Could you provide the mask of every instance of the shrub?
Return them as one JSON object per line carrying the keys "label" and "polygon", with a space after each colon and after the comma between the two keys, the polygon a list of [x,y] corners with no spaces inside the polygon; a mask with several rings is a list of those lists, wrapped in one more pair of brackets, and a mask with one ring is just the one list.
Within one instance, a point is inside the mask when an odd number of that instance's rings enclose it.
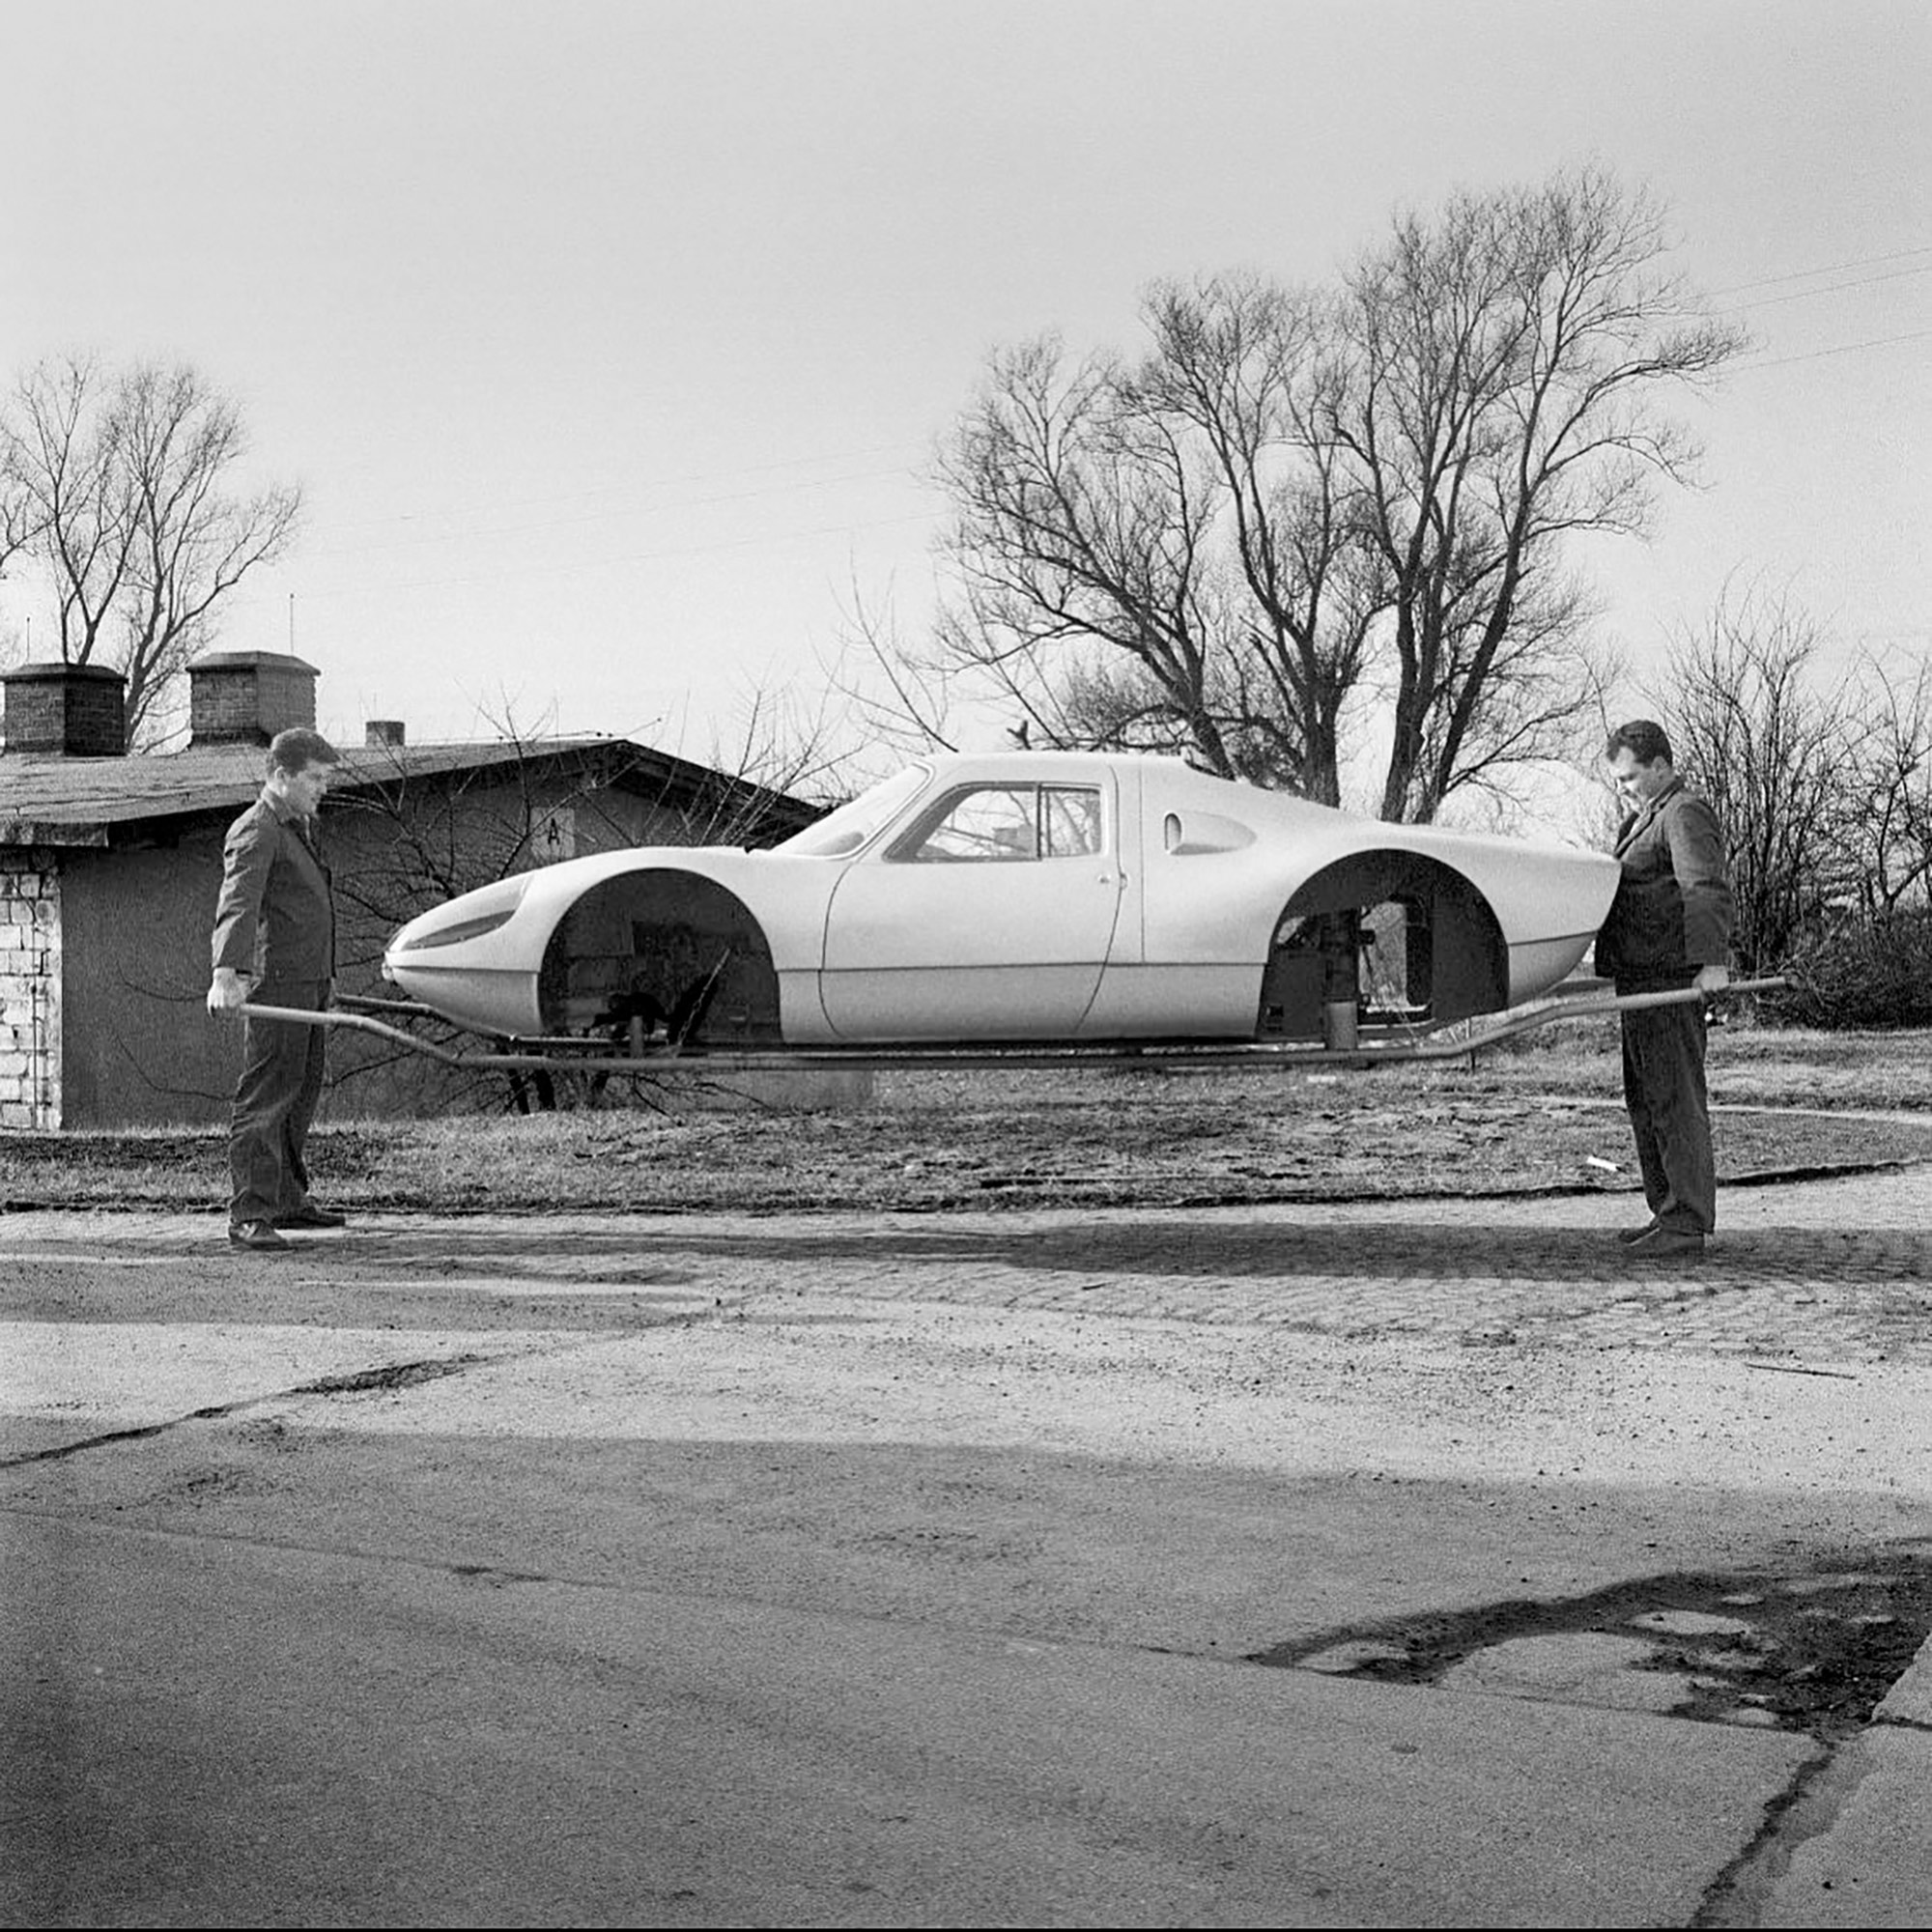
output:
{"label": "shrub", "polygon": [[1782,1017],[1824,1029],[1899,1028],[1932,1026],[1932,913],[1905,913],[1849,925],[1814,938],[1797,950],[1785,967],[1795,983],[1791,990],[1776,996],[1768,1005]]}

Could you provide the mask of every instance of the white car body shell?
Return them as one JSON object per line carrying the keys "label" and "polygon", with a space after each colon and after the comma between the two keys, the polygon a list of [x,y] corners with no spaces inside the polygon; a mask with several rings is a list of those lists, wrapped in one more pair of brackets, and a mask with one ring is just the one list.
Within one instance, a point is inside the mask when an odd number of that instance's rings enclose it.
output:
{"label": "white car body shell", "polygon": [[[589,891],[629,874],[671,874],[713,883],[739,900],[761,933],[778,984],[778,1029],[784,1044],[815,1046],[917,1041],[1254,1037],[1269,950],[1294,895],[1335,865],[1370,854],[1417,856],[1465,881],[1492,915],[1505,954],[1506,995],[1487,1005],[1518,1004],[1548,989],[1577,966],[1608,909],[1619,876],[1614,859],[1570,846],[1382,822],[1201,774],[1176,759],[1051,752],[932,755],[882,787],[780,848],[640,847],[554,864],[461,896],[403,926],[386,950],[384,974],[412,999],[462,1025],[492,1036],[531,1038],[548,1031],[542,975],[560,923]],[[906,857],[904,840],[945,802],[977,787],[1067,787],[1098,796],[1101,849],[1012,863],[929,864]],[[839,832],[883,797],[893,808],[858,839]]]}

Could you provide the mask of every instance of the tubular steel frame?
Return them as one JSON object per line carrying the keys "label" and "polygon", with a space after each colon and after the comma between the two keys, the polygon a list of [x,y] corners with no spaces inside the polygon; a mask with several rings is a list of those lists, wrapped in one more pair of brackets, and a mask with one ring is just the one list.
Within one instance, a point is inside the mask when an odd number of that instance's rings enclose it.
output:
{"label": "tubular steel frame", "polygon": [[804,1047],[747,1050],[665,1045],[655,1050],[621,1052],[608,1039],[570,1037],[529,1038],[521,1050],[474,1051],[429,1040],[378,1015],[386,1013],[451,1024],[429,1008],[403,1001],[347,998],[338,1007],[320,1011],[243,1003],[232,1011],[270,1021],[348,1029],[372,1035],[454,1066],[474,1070],[591,1072],[606,1075],[680,1071],[724,1074],[836,1067],[858,1069],[1064,1067],[1137,1061],[1148,1065],[1366,1068],[1457,1059],[1561,1021],[1781,989],[1790,983],[1781,976],[1733,981],[1715,997],[1692,988],[1631,995],[1601,993],[1552,996],[1475,1021],[1465,1020],[1416,1030],[1391,1030],[1387,1037],[1340,1048],[1314,1042],[1206,1041],[1097,1041],[1092,1044],[846,1047]]}

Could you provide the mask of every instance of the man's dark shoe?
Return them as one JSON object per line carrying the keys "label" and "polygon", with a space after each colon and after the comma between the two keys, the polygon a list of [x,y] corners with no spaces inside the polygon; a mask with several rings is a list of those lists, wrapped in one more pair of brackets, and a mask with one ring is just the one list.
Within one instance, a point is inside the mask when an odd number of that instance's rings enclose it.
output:
{"label": "man's dark shoe", "polygon": [[346,1215],[309,1201],[298,1208],[276,1215],[273,1224],[277,1229],[334,1229],[346,1226]]}
{"label": "man's dark shoe", "polygon": [[1619,1231],[1615,1236],[1616,1241],[1626,1246],[1633,1245],[1649,1235],[1662,1225],[1654,1218],[1639,1226]]}
{"label": "man's dark shoe", "polygon": [[1627,1245],[1626,1254],[1633,1260],[1693,1260],[1703,1256],[1706,1236],[1701,1233],[1678,1230],[1660,1225],[1645,1232]]}
{"label": "man's dark shoe", "polygon": [[257,1252],[277,1252],[290,1250],[292,1244],[283,1237],[268,1220],[258,1219],[230,1225],[227,1238],[236,1246]]}

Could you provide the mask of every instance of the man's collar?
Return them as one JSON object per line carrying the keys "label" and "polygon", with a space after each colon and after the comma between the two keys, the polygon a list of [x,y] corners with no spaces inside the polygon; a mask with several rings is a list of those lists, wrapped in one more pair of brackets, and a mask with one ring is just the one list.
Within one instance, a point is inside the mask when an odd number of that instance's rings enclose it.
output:
{"label": "man's collar", "polygon": [[273,812],[283,824],[300,826],[306,823],[296,810],[289,801],[265,783],[260,798]]}
{"label": "man's collar", "polygon": [[1658,792],[1640,803],[1632,813],[1630,822],[1634,822],[1648,817],[1679,790],[1683,788],[1685,781],[1681,775],[1673,774],[1671,780]]}
{"label": "man's collar", "polygon": [[1682,777],[1675,774],[1672,779],[1659,793],[1637,805],[1623,820],[1617,833],[1615,850],[1620,856],[1648,825],[1656,812],[1684,783]]}

